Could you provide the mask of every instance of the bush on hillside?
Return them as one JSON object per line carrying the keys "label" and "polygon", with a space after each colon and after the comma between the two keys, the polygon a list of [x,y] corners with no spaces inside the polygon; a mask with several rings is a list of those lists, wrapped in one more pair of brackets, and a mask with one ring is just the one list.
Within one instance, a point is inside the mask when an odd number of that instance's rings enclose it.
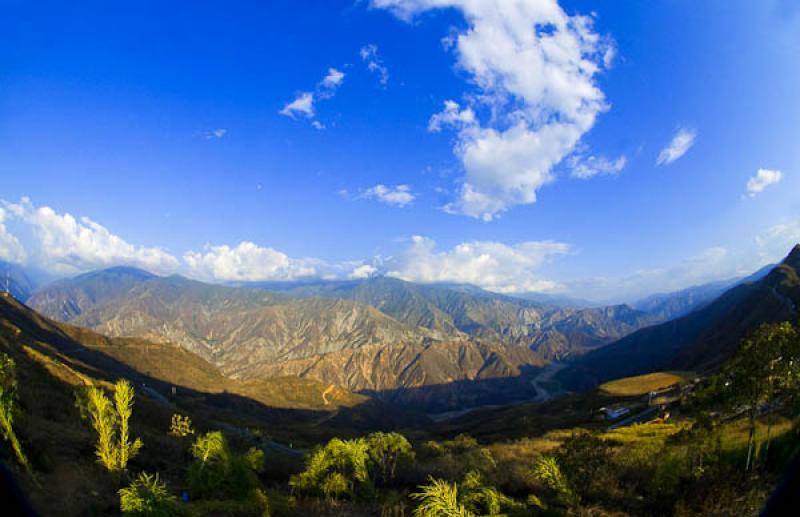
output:
{"label": "bush on hillside", "polygon": [[119,490],[120,500],[120,510],[124,515],[132,517],[179,517],[187,514],[180,508],[176,497],[170,494],[165,483],[159,479],[158,474],[153,475],[143,472],[127,487]]}
{"label": "bush on hillside", "polygon": [[238,454],[231,451],[223,434],[219,430],[198,436],[190,449],[195,461],[188,468],[187,478],[193,497],[203,499],[235,499],[242,500],[250,496],[252,492],[261,487],[258,475],[264,468],[264,452],[253,447],[243,454]]}

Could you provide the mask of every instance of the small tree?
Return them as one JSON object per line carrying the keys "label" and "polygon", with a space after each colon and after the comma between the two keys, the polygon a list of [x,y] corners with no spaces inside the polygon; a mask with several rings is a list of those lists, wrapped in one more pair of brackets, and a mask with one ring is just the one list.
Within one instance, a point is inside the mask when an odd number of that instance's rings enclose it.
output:
{"label": "small tree", "polygon": [[119,380],[115,385],[114,401],[113,405],[102,389],[93,386],[88,393],[88,407],[92,425],[98,436],[96,447],[96,453],[99,462],[111,472],[118,472],[126,469],[129,460],[135,456],[142,446],[141,440],[137,438],[131,442],[129,432],[129,420],[132,414],[134,398],[134,392],[130,383],[126,380]]}
{"label": "small tree", "polygon": [[120,509],[123,514],[133,517],[176,517],[184,514],[179,507],[176,497],[170,494],[165,483],[159,480],[158,474],[153,475],[143,472],[127,487],[119,490],[120,500]]}
{"label": "small tree", "polygon": [[346,496],[353,498],[358,489],[367,488],[369,484],[368,466],[369,458],[368,445],[365,439],[343,440],[334,437],[323,447],[316,449],[308,458],[306,462],[306,469],[301,473],[291,477],[290,484],[293,490],[312,495],[320,495],[333,499],[338,499]]}
{"label": "small tree", "polygon": [[386,484],[392,482],[395,478],[397,468],[400,464],[413,462],[415,456],[412,446],[403,435],[395,432],[388,433],[380,432],[369,434],[366,439],[368,447],[368,451],[374,478],[380,479],[381,483]]}
{"label": "small tree", "polygon": [[[740,347],[723,368],[721,386],[729,403],[735,407],[745,406],[748,418],[748,432],[747,455],[745,470],[750,471],[755,465],[756,433],[756,421],[760,404],[766,403],[768,411],[781,390],[792,390],[795,379],[798,360],[798,334],[789,322],[780,324],[764,324],[742,341]],[[767,449],[771,436],[772,416],[768,416],[768,428]]]}
{"label": "small tree", "polygon": [[15,365],[14,360],[4,353],[0,353],[0,426],[4,439],[10,443],[18,462],[30,473],[30,467],[27,458],[13,428],[14,416],[16,411],[17,391],[17,383]]}

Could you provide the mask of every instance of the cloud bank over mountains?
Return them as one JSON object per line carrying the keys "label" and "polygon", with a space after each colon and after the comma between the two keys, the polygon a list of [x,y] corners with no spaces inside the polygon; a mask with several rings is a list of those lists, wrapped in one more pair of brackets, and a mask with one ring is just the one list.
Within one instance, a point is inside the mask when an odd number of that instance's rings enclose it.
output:
{"label": "cloud bank over mountains", "polygon": [[69,276],[95,269],[120,265],[139,267],[160,274],[179,274],[209,282],[235,282],[361,279],[383,274],[412,282],[470,284],[498,293],[554,292],[578,294],[595,299],[642,294],[651,291],[675,290],[704,282],[748,274],[763,265],[781,258],[783,253],[800,240],[800,219],[784,221],[766,229],[754,238],[754,246],[748,250],[730,250],[721,246],[712,246],[676,265],[639,270],[625,277],[606,278],[600,277],[566,281],[547,278],[542,269],[549,263],[578,252],[573,244],[550,240],[530,241],[508,244],[495,241],[477,240],[458,243],[449,248],[441,248],[434,239],[420,235],[407,238],[397,255],[386,257],[379,256],[336,262],[314,257],[293,257],[282,251],[245,240],[235,245],[221,244],[207,245],[199,251],[189,250],[178,256],[160,247],[132,244],[89,217],[76,217],[68,213],[59,213],[49,206],[36,206],[29,198],[22,198],[18,203],[0,200],[0,259],[36,268],[58,276]]}

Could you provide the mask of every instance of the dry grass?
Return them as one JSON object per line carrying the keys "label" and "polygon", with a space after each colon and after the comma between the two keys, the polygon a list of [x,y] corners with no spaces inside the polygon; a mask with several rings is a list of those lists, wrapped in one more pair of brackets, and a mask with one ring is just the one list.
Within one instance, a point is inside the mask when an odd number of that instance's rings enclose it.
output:
{"label": "dry grass", "polygon": [[669,387],[682,382],[694,375],[690,372],[657,372],[638,376],[619,379],[602,384],[599,388],[602,393],[614,396],[638,396],[646,394],[653,391]]}

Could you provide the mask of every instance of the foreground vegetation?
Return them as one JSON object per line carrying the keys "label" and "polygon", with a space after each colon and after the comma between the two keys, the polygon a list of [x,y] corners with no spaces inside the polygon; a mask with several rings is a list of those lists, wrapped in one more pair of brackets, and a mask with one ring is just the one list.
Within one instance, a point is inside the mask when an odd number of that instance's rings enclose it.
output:
{"label": "foreground vegetation", "polygon": [[[555,515],[756,515],[800,444],[797,403],[800,398],[800,339],[792,324],[763,326],[748,338],[718,373],[684,389],[670,406],[642,423],[611,429],[587,410],[582,425],[542,430],[533,405],[528,434],[513,440],[479,441],[464,433],[437,435],[432,431],[363,433],[334,438],[299,451],[271,441],[268,428],[176,411],[177,406],[147,400],[142,389],[124,379],[101,379],[76,364],[69,365],[23,341],[16,329],[0,328],[0,422],[3,432],[2,458],[12,466],[36,505],[65,505],[61,513],[86,515],[187,516],[379,515],[389,517],[414,516]],[[644,406],[641,395],[687,380],[686,374],[660,373],[606,384],[601,391]],[[66,494],[79,493],[78,485],[88,494],[74,501]],[[43,477],[60,483],[39,486]]]}

